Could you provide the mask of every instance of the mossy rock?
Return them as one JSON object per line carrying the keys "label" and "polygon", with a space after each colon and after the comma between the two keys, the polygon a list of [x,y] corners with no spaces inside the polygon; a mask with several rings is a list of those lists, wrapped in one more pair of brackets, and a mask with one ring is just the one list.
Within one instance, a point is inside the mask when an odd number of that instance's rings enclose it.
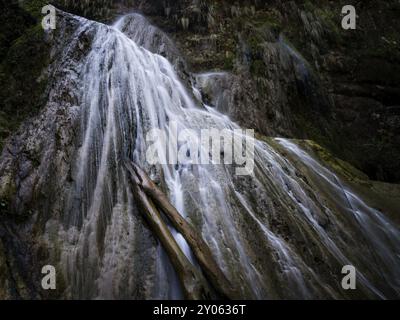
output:
{"label": "mossy rock", "polygon": [[[310,154],[315,159],[338,176],[344,182],[371,207],[383,213],[395,223],[400,226],[400,216],[399,212],[400,204],[400,185],[369,180],[368,176],[354,167],[350,164],[336,157],[326,149],[314,141],[308,140],[291,140]],[[273,138],[257,135],[257,138],[266,142],[274,148],[279,153],[285,157],[289,157],[293,164],[298,164],[298,161],[291,155]],[[301,170],[302,174],[309,179],[308,171],[300,169],[303,167],[295,165]]]}
{"label": "mossy rock", "polygon": [[45,103],[45,98],[44,94],[47,86],[47,79],[44,71],[49,64],[50,56],[50,47],[46,40],[44,31],[41,27],[41,23],[37,23],[26,30],[21,36],[14,40],[0,65],[0,147],[2,147],[5,139],[13,132],[15,132],[21,123],[28,118],[37,114],[40,109]]}
{"label": "mossy rock", "polygon": [[356,181],[360,182],[369,180],[368,176],[350,164],[342,160],[337,158],[325,148],[320,145],[314,141],[310,140],[296,140],[296,143],[305,149],[315,154],[317,158],[330,167],[331,169],[347,179],[352,181]]}

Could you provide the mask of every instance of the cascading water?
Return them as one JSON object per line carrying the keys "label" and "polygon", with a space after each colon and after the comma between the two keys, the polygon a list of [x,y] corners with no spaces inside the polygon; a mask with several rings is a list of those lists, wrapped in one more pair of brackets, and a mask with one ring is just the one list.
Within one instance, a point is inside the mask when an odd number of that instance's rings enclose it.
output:
{"label": "cascading water", "polygon": [[[400,231],[379,212],[369,207],[347,187],[335,175],[290,141],[282,139],[268,143],[261,140],[251,140],[255,147],[255,170],[251,176],[237,176],[233,167],[228,165],[170,165],[150,166],[146,160],[146,133],[151,129],[158,128],[167,132],[172,121],[177,124],[177,132],[187,129],[198,131],[210,128],[232,130],[240,128],[228,118],[211,107],[197,103],[194,97],[202,98],[198,90],[192,95],[178,77],[171,63],[165,58],[142,47],[151,44],[154,52],[154,30],[146,35],[142,17],[129,15],[122,18],[112,27],[80,19],[79,33],[94,33],[94,39],[89,53],[81,66],[81,129],[80,142],[72,172],[73,187],[67,189],[61,227],[54,229],[58,216],[54,216],[47,224],[47,242],[58,252],[66,286],[66,296],[73,298],[129,298],[133,296],[145,298],[182,298],[176,275],[162,247],[154,241],[137,211],[121,161],[126,155],[144,168],[166,191],[171,201],[185,218],[192,222],[209,245],[221,268],[245,298],[340,298],[350,296],[340,288],[340,271],[343,265],[351,264],[358,267],[360,296],[378,298],[400,296]],[[301,175],[301,170],[276,150],[275,143],[298,158],[324,188],[314,188]],[[190,248],[180,234],[173,230],[174,235],[186,255],[195,264]],[[130,22],[135,20],[141,23],[141,32],[126,32]]]}

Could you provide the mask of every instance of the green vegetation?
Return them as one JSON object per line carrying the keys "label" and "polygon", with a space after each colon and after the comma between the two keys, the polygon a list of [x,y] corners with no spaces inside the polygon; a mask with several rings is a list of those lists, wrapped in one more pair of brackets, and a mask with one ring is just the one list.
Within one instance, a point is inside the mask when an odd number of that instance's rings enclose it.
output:
{"label": "green vegetation", "polygon": [[317,158],[330,167],[334,171],[344,177],[348,180],[353,181],[365,181],[369,179],[365,174],[360,171],[350,164],[342,160],[335,157],[326,149],[319,144],[314,141],[310,140],[295,140],[299,145],[315,154]]}
{"label": "green vegetation", "polygon": [[41,27],[40,19],[37,18],[41,13],[40,9],[45,1],[25,1],[23,7],[19,7],[14,4],[9,4],[9,10],[4,10],[2,14],[7,26],[7,30],[2,30],[1,35],[9,40],[9,43],[1,42],[0,52],[0,148],[2,149],[4,141],[8,136],[18,128],[22,121],[37,114],[38,110],[43,106],[44,102],[43,96],[46,86],[46,78],[43,72],[49,62],[49,46],[45,40],[45,34]]}
{"label": "green vegetation", "polygon": [[25,10],[34,17],[36,18],[40,18],[42,16],[41,11],[43,7],[43,6],[47,5],[52,1],[44,0],[30,0],[22,2],[22,8]]}

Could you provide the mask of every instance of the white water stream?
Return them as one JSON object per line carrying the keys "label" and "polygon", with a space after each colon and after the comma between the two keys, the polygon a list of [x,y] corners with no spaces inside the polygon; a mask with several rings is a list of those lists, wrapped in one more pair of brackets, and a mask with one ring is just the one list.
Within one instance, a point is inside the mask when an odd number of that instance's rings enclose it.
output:
{"label": "white water stream", "polygon": [[[178,132],[187,129],[198,131],[209,128],[234,130],[240,128],[228,118],[211,107],[197,102],[194,96],[201,98],[200,91],[189,92],[167,59],[144,48],[148,44],[154,45],[154,31],[146,33],[146,20],[137,15],[122,17],[113,27],[83,20],[80,32],[90,29],[95,29],[95,36],[90,52],[82,65],[82,139],[75,165],[73,190],[68,190],[69,204],[65,210],[65,231],[61,232],[58,239],[69,295],[75,298],[127,298],[134,292],[140,277],[148,298],[182,298],[177,278],[160,244],[143,251],[146,241],[138,230],[139,220],[125,174],[121,169],[121,159],[127,155],[151,174],[167,191],[171,201],[182,215],[194,224],[210,246],[223,271],[240,289],[245,298],[295,298],[340,297],[338,279],[329,280],[325,267],[315,268],[311,255],[317,253],[340,266],[346,264],[360,265],[359,279],[361,287],[373,297],[400,295],[400,231],[379,212],[369,207],[349,189],[345,188],[337,177],[290,141],[282,139],[276,140],[282,147],[295,156],[327,185],[344,216],[339,216],[320,200],[318,190],[310,190],[298,176],[297,169],[264,141],[253,140],[255,147],[255,170],[253,175],[246,177],[236,177],[234,167],[226,165],[161,165],[156,168],[148,165],[145,155],[148,147],[144,136],[151,129],[158,128],[167,131],[172,120],[178,124]],[[185,254],[195,264],[190,248],[180,234],[171,229]],[[130,28],[138,28],[128,37],[120,31],[126,24],[126,19],[133,19]],[[365,237],[365,243],[361,245],[351,240],[354,230]],[[306,239],[310,241],[309,248],[300,246]],[[330,229],[324,228],[324,219],[329,221]],[[139,275],[133,272],[139,268],[146,271]],[[285,233],[285,224],[289,226],[288,237]]]}

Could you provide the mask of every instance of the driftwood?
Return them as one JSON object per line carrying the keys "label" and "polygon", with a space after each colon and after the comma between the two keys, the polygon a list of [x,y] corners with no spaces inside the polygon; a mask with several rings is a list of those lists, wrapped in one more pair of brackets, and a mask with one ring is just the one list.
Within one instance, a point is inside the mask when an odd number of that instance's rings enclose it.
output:
{"label": "driftwood", "polygon": [[239,295],[219,267],[214,258],[208,245],[191,224],[188,223],[179,213],[166,196],[160,189],[149,177],[145,172],[136,165],[129,163],[127,166],[131,172],[133,170],[139,179],[139,184],[142,189],[168,218],[176,230],[181,233],[191,248],[197,260],[207,279],[211,284],[213,288],[222,299],[239,299]]}
{"label": "driftwood", "polygon": [[203,300],[210,299],[212,294],[207,282],[203,275],[190,262],[177,243],[163,219],[160,213],[152,201],[145,193],[141,187],[141,182],[139,177],[133,168],[129,163],[125,163],[129,178],[132,184],[132,191],[134,196],[140,207],[141,211],[149,225],[151,229],[157,236],[167,253],[177,273],[184,292],[185,298],[189,300]]}

